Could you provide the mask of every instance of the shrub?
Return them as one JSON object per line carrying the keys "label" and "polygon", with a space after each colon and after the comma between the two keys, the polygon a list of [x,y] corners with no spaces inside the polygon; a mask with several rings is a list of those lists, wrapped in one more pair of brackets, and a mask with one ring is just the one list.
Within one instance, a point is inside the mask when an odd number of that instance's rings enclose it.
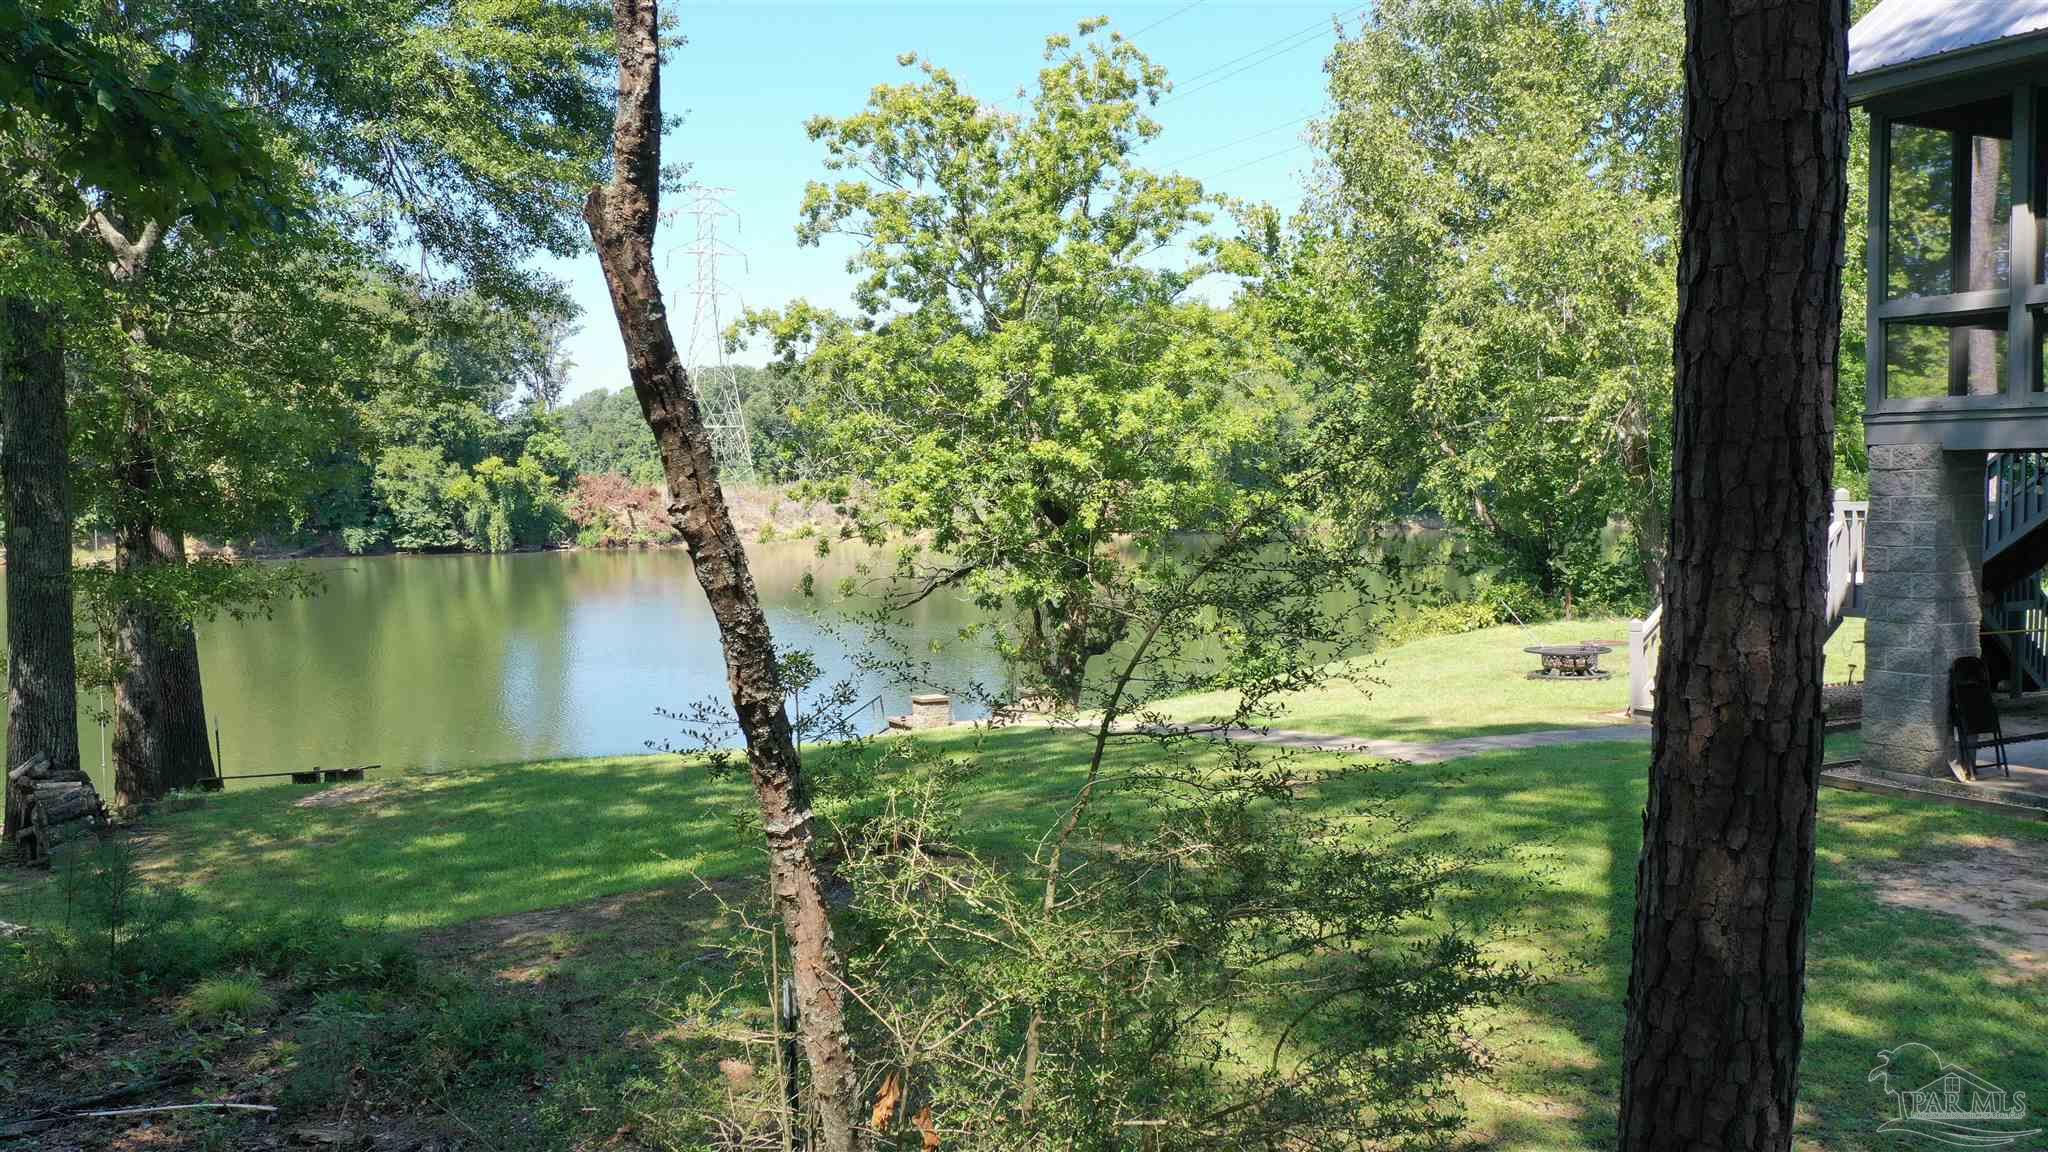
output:
{"label": "shrub", "polygon": [[275,999],[256,976],[246,973],[203,979],[183,996],[176,1011],[181,1023],[194,1024],[212,1023],[231,1018],[247,1020],[268,1015],[275,1008]]}
{"label": "shrub", "polygon": [[659,487],[637,482],[619,473],[579,475],[567,503],[567,515],[578,528],[578,544],[589,548],[664,541],[674,538],[675,532],[666,515],[666,502]]}
{"label": "shrub", "polygon": [[[895,1077],[877,1126],[916,1147],[923,1123],[942,1129],[947,1150],[1432,1147],[1452,1140],[1464,1124],[1454,1085],[1488,1067],[1474,1018],[1530,987],[1530,970],[1494,955],[1502,913],[1523,889],[1505,853],[1468,855],[1408,841],[1409,826],[1382,803],[1351,808],[1342,823],[1312,815],[1294,798],[1306,788],[1343,787],[1343,773],[1304,780],[1270,758],[1155,763],[1123,815],[1082,822],[1061,856],[1005,866],[968,849],[952,784],[975,767],[903,744],[878,754],[898,761],[865,792],[850,774],[830,778],[822,802],[835,815],[836,873],[851,901],[838,923],[847,967],[849,1024],[872,1075]],[[752,1147],[773,1135],[759,1099],[731,1091],[716,1148]],[[772,1082],[774,1067],[756,1059],[752,1079]]]}
{"label": "shrub", "polygon": [[1482,576],[1467,598],[1455,600],[1444,598],[1424,604],[1394,618],[1382,630],[1382,634],[1390,643],[1399,644],[1435,636],[1459,634],[1507,624],[1526,624],[1551,618],[1555,613],[1535,588],[1519,580]]}

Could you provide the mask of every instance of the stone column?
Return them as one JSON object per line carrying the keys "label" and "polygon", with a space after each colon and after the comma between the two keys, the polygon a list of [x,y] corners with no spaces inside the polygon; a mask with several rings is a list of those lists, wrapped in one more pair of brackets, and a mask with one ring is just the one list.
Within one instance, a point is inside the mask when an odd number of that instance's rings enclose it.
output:
{"label": "stone column", "polygon": [[1985,508],[1984,453],[1946,452],[1933,445],[1872,446],[1869,451],[1871,497],[1866,560],[1867,669],[1862,725],[1864,766],[1882,771],[1946,777],[1955,751],[1948,716],[1948,672],[1953,659],[1980,653],[1982,537]]}

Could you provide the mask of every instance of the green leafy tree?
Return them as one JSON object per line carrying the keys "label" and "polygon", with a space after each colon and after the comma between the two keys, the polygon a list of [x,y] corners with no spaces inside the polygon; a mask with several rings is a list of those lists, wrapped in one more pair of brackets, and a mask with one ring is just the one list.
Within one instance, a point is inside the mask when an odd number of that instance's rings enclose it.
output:
{"label": "green leafy tree", "polygon": [[1342,43],[1330,62],[1333,115],[1315,130],[1326,154],[1302,222],[1263,298],[1321,374],[1315,417],[1334,463],[1341,460],[1356,514],[1373,523],[1421,506],[1472,532],[1483,556],[1556,598],[1583,594],[1602,579],[1600,538],[1614,521],[1625,526],[1639,554],[1644,585],[1659,583],[1668,481],[1671,328],[1674,317],[1679,23],[1671,0],[1622,0],[1590,6],[1571,0],[1394,0],[1377,6],[1359,37]]}
{"label": "green leafy tree", "polygon": [[567,520],[555,479],[537,457],[527,453],[512,464],[492,455],[451,486],[448,496],[461,507],[466,542],[473,550],[506,551],[516,547],[559,542]]}
{"label": "green leafy tree", "polygon": [[459,509],[451,498],[452,490],[466,479],[463,467],[448,461],[440,448],[428,446],[396,446],[383,453],[377,461],[374,482],[376,496],[383,509],[374,540],[404,551],[431,551],[457,549],[463,544]]}
{"label": "green leafy tree", "polygon": [[640,412],[638,400],[630,389],[611,391],[596,389],[582,394],[559,409],[560,428],[574,471],[584,475],[612,474],[626,477],[637,483],[657,485],[663,482],[657,446]]}
{"label": "green leafy tree", "polygon": [[[453,274],[482,295],[530,305],[559,299],[559,288],[524,268],[525,257],[539,249],[567,255],[581,244],[573,210],[602,167],[602,133],[612,99],[598,69],[609,56],[608,7],[591,0],[380,0],[314,9],[244,0],[148,0],[111,13],[96,5],[68,5],[80,43],[146,77],[169,74],[235,110],[257,140],[290,159],[313,228],[341,232],[366,250],[416,250],[425,276]],[[169,335],[147,303],[194,226],[212,212],[217,183],[183,181],[118,190],[75,184],[109,275],[105,286],[135,357],[120,372],[119,496],[107,502],[119,540],[116,566],[183,565],[183,535],[217,528],[180,515],[195,504],[179,486],[191,480],[156,456],[188,400],[221,391],[176,392],[177,376],[139,370]],[[116,759],[145,794],[208,769],[195,637],[137,603],[121,630],[126,675],[117,696]],[[274,475],[302,488],[305,473]]]}
{"label": "green leafy tree", "polygon": [[[137,211],[181,210],[189,231],[206,238],[289,218],[301,193],[283,153],[263,121],[206,84],[207,74],[183,58],[141,51],[90,23],[105,10],[73,0],[27,0],[0,11],[0,238],[0,387],[5,389],[4,465],[8,515],[9,766],[42,753],[59,773],[76,767],[76,681],[68,378],[78,335],[106,331],[115,317],[87,269],[98,263],[81,231],[100,205],[118,201]],[[10,791],[7,833],[15,832]]]}
{"label": "green leafy tree", "polygon": [[1132,154],[1160,131],[1142,110],[1165,90],[1165,74],[1130,43],[1088,22],[1077,39],[1051,37],[1029,107],[1015,114],[978,99],[943,68],[906,56],[920,80],[876,88],[863,112],[807,125],[844,181],[809,187],[798,232],[806,244],[834,235],[855,237],[855,318],[832,317],[802,302],[745,318],[743,328],[771,333],[786,361],[808,373],[815,396],[800,418],[817,436],[818,462],[833,498],[850,501],[866,533],[918,533],[944,560],[928,571],[927,586],[959,585],[984,604],[1013,611],[1024,620],[1013,646],[1023,668],[1058,701],[1078,700],[1086,662],[1125,635],[1125,620],[1096,610],[1101,589],[1116,581],[1131,549],[1228,522],[1241,496],[1228,462],[1269,442],[1275,425],[1255,370],[1268,362],[1259,334],[1242,316],[1187,299],[1187,290],[1211,265],[1173,259],[1212,219],[1202,187],[1190,179],[1145,171]]}

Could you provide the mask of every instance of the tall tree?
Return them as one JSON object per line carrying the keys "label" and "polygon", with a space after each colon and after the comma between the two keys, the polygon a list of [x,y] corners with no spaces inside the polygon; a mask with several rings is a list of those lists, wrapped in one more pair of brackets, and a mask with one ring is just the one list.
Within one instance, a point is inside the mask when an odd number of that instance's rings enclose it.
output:
{"label": "tall tree", "polygon": [[[4,477],[8,518],[9,766],[41,751],[58,767],[77,764],[67,366],[62,334],[52,315],[51,286],[73,280],[78,224],[88,214],[83,189],[149,210],[188,200],[192,228],[213,233],[276,217],[285,206],[276,198],[286,182],[276,155],[261,145],[248,115],[216,93],[192,86],[190,73],[175,60],[138,58],[93,35],[80,5],[63,0],[32,0],[0,11],[0,41],[9,47],[0,63],[0,239],[8,250],[1,262],[0,388],[4,388]],[[77,323],[80,285],[72,281],[65,290]],[[10,791],[5,831],[16,831]]]}
{"label": "tall tree", "polygon": [[1666,347],[1674,309],[1679,25],[1674,0],[1384,0],[1357,37],[1342,42],[1328,64],[1333,115],[1314,130],[1326,151],[1300,229],[1265,293],[1321,376],[1315,419],[1351,472],[1358,514],[1369,524],[1428,508],[1469,534],[1482,556],[1551,596],[1598,595],[1611,579],[1602,536],[1617,519],[1632,531],[1643,588],[1661,579],[1670,384]]}
{"label": "tall tree", "polygon": [[[42,753],[58,771],[79,767],[71,560],[73,524],[67,453],[69,439],[61,333],[44,309],[27,298],[10,294],[0,299],[0,474],[4,474],[8,677],[6,767],[11,769]],[[10,838],[15,830],[14,789],[7,794],[6,829]]]}
{"label": "tall tree", "polygon": [[1644,845],[1639,866],[1621,1093],[1622,1149],[1790,1149],[1801,1044],[1804,968],[1814,865],[1815,808],[1823,739],[1820,691],[1833,428],[1849,137],[1845,0],[1688,0],[1671,548]]}
{"label": "tall tree", "polygon": [[[368,248],[407,246],[419,252],[425,276],[452,272],[481,293],[529,304],[559,300],[559,287],[521,267],[536,248],[567,255],[578,241],[574,208],[599,169],[609,96],[596,71],[605,58],[599,0],[377,0],[316,10],[247,0],[151,0],[122,7],[117,20],[80,2],[82,43],[153,74],[165,73],[231,104],[268,151],[292,156],[312,222],[348,231]],[[188,623],[166,620],[149,604],[135,604],[121,628],[124,673],[116,686],[116,753],[140,799],[209,771],[195,638]],[[123,492],[108,504],[117,517],[119,589],[161,585],[143,570],[181,568],[184,534],[213,527],[180,515],[190,475],[164,465],[161,430],[186,398],[175,379],[127,365],[120,420]],[[188,223],[205,217],[225,191],[220,183],[145,183],[131,197],[82,186],[135,359],[146,360],[168,335],[147,306],[164,250],[184,243]]]}
{"label": "tall tree", "polygon": [[735,713],[744,738],[767,848],[775,904],[791,948],[802,1042],[811,1077],[811,1103],[817,1119],[817,1147],[825,1152],[850,1152],[855,1147],[858,1082],[844,1016],[842,975],[813,846],[812,812],[790,723],[774,644],[738,533],[720,488],[711,440],[671,331],[656,274],[654,243],[662,178],[660,68],[663,51],[658,0],[613,0],[618,60],[618,93],[611,182],[592,189],[583,211],[604,271],[635,392],[660,449],[675,523],[719,627]]}
{"label": "tall tree", "polygon": [[808,188],[798,235],[808,244],[837,233],[855,239],[856,319],[827,316],[805,304],[747,318],[815,379],[816,397],[805,409],[823,464],[873,535],[893,530],[925,538],[947,558],[933,576],[1021,619],[1020,671],[1031,686],[1068,705],[1081,703],[1087,663],[1127,636],[1126,620],[1099,609],[1132,551],[1166,547],[1175,534],[1216,530],[1237,495],[1231,461],[1270,445],[1277,399],[1260,330],[1243,311],[1217,310],[1187,293],[1215,264],[1171,255],[1212,222],[1211,203],[1196,180],[1141,168],[1135,154],[1161,130],[1143,111],[1166,91],[1166,75],[1132,44],[1089,21],[1078,38],[1050,37],[1029,109],[1014,114],[977,97],[942,67],[906,56],[924,74],[914,83],[878,86],[859,114],[812,120],[807,131],[825,146],[827,166],[859,177]]}

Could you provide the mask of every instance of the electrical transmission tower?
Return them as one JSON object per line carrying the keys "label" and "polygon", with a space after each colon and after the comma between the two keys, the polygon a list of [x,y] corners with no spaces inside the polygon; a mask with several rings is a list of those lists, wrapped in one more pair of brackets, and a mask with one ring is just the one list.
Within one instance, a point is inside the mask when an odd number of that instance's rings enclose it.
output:
{"label": "electrical transmission tower", "polygon": [[735,371],[726,356],[720,302],[728,287],[719,277],[718,262],[721,254],[744,258],[743,253],[718,238],[719,220],[739,217],[723,200],[733,190],[695,185],[686,190],[690,200],[681,213],[694,218],[694,239],[682,251],[693,259],[694,269],[692,322],[684,359],[698,396],[700,410],[715,453],[722,480],[751,483],[755,478],[751,447]]}

